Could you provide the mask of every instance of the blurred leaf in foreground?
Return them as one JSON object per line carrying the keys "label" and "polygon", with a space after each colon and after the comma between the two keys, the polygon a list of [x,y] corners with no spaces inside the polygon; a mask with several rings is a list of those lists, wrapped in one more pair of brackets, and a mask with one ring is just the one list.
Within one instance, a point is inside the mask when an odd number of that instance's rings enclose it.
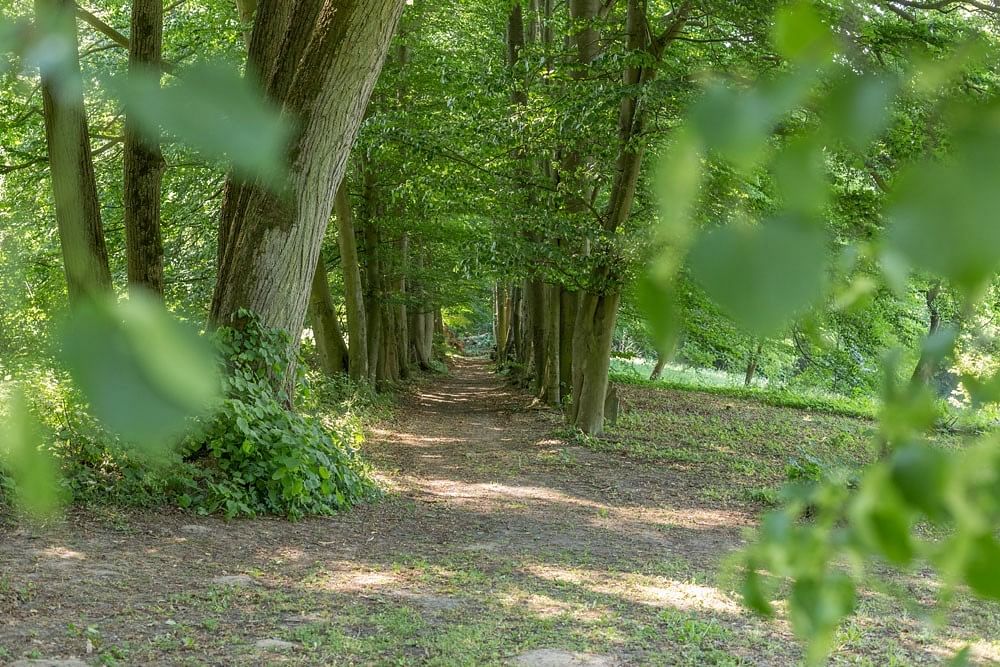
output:
{"label": "blurred leaf in foreground", "polygon": [[175,319],[152,298],[138,294],[123,302],[94,301],[76,310],[62,337],[62,355],[76,382],[85,393],[95,414],[112,431],[127,441],[144,446],[160,445],[182,434],[187,418],[205,414],[219,396],[220,382],[216,360],[209,343]]}
{"label": "blurred leaf in foreground", "polygon": [[1000,162],[1000,132],[997,113],[977,117],[975,127],[957,137],[953,156],[941,161],[924,161],[915,165],[901,176],[890,212],[889,246],[915,266],[949,280],[970,299],[975,299],[1000,267],[1000,226],[995,218],[1000,208],[1000,190],[995,183],[995,175]]}
{"label": "blurred leaf in foreground", "polygon": [[159,73],[154,71],[134,72],[126,78],[116,80],[113,87],[121,99],[130,118],[134,119],[142,131],[155,138],[161,129],[193,147],[207,157],[230,161],[235,170],[247,176],[260,178],[273,185],[278,185],[284,175],[287,142],[290,135],[290,127],[278,110],[267,104],[259,91],[234,68],[218,62],[197,64],[181,71],[171,85],[159,87]]}
{"label": "blurred leaf in foreground", "polygon": [[801,314],[822,295],[826,257],[826,235],[821,227],[786,218],[779,218],[754,227],[731,226],[714,230],[701,236],[692,250],[690,260],[694,277],[731,317],[740,325],[755,335],[767,336],[778,333],[797,315]]}
{"label": "blurred leaf in foreground", "polygon": [[0,425],[0,461],[9,471],[15,482],[19,503],[34,515],[45,515],[54,511],[58,506],[57,466],[51,455],[41,447],[42,439],[39,425],[29,410],[22,391],[19,387],[8,397],[6,417]]}

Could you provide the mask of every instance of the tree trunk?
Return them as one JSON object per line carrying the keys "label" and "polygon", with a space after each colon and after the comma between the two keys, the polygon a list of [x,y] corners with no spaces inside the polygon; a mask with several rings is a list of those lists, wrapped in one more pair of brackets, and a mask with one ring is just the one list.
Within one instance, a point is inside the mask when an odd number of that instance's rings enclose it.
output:
{"label": "tree trunk", "polygon": [[561,287],[557,284],[545,284],[544,289],[543,322],[544,328],[544,357],[542,373],[542,386],[540,398],[550,405],[558,405],[561,399],[560,388],[560,364],[561,304]]}
{"label": "tree trunk", "polygon": [[759,341],[751,354],[746,368],[744,386],[749,387],[751,386],[758,366],[760,354],[762,353],[763,341]]}
{"label": "tree trunk", "polygon": [[537,279],[530,279],[528,283],[528,303],[527,316],[529,327],[529,334],[532,353],[531,358],[531,373],[533,392],[539,396],[544,385],[545,359],[546,355],[545,340],[545,291],[542,282]]}
{"label": "tree trunk", "polygon": [[[288,182],[284,193],[275,192],[258,183],[235,188],[236,202],[225,206],[220,232],[220,265],[210,316],[213,325],[240,324],[235,313],[244,308],[256,313],[265,325],[285,329],[296,342],[300,333],[314,271],[336,191],[342,179],[348,157],[403,6],[403,0],[298,0],[289,13],[285,0],[264,0],[257,9],[251,41],[251,63],[264,81],[271,99],[281,104],[285,113],[297,121],[298,131],[288,151]],[[270,48],[275,41],[282,45],[278,50]]]}
{"label": "tree trunk", "polygon": [[579,299],[579,294],[562,287],[560,291],[559,352],[559,378],[561,399],[565,401],[567,397],[571,396],[572,386],[573,335]]}
{"label": "tree trunk", "polygon": [[665,354],[660,353],[658,355],[656,363],[650,375],[649,380],[654,381],[658,380],[661,378],[667,359]]}
{"label": "tree trunk", "polygon": [[57,74],[45,69],[41,72],[43,111],[55,212],[63,258],[70,304],[75,305],[94,293],[111,291],[111,280],[91,151],[81,80],[73,2],[69,0],[35,0],[36,16],[56,21],[72,48],[62,71]]}
{"label": "tree trunk", "polygon": [[384,322],[381,309],[382,295],[382,272],[381,267],[378,229],[373,222],[367,221],[364,226],[365,275],[366,279],[365,310],[367,314],[368,334],[367,342],[369,375],[369,379],[373,382],[377,382],[379,375],[379,363],[383,364],[384,370],[384,361],[381,357],[384,332]]}
{"label": "tree trunk", "polygon": [[[126,240],[127,270],[129,289],[138,288],[163,296],[164,262],[161,234],[161,186],[164,164],[158,139],[142,135],[129,116],[126,116],[124,132],[124,223]],[[129,74],[159,76],[162,46],[163,0],[133,0],[129,49]]]}
{"label": "tree trunk", "polygon": [[334,375],[347,372],[349,368],[349,351],[343,339],[333,302],[325,263],[321,253],[312,282],[309,310],[320,364],[323,371],[329,375]]}
{"label": "tree trunk", "polygon": [[399,266],[396,278],[393,285],[396,301],[394,305],[394,315],[397,363],[399,378],[404,380],[409,377],[409,336],[406,300],[407,294],[407,284],[406,275],[408,267],[408,258],[409,250],[408,235],[404,232],[397,244],[397,249],[399,253]]}
{"label": "tree trunk", "polygon": [[607,397],[608,377],[612,340],[620,297],[620,292],[615,288],[602,293],[584,292],[580,301],[574,338],[573,400],[568,415],[570,423],[586,433],[596,436],[603,431],[605,402]]}
{"label": "tree trunk", "polygon": [[[618,133],[618,154],[609,202],[603,214],[602,227],[605,234],[613,238],[627,221],[634,201],[645,149],[644,128],[646,115],[639,89],[653,80],[664,48],[675,39],[687,19],[693,3],[685,1],[672,12],[672,19],[661,34],[651,35],[645,4],[642,0],[626,0],[626,46],[629,52],[646,56],[642,59],[629,59],[622,78],[626,93],[619,106]],[[614,257],[603,257],[595,266],[588,282],[588,287],[580,299],[574,335],[573,370],[573,407],[569,415],[571,423],[587,433],[596,434],[602,432],[604,403],[606,397],[612,340],[620,297],[620,277],[614,274]]]}
{"label": "tree trunk", "polygon": [[335,198],[335,206],[338,228],[338,234],[344,285],[348,335],[349,371],[351,379],[356,382],[367,381],[369,377],[367,328],[364,297],[353,217],[346,185],[346,178],[338,188]]}
{"label": "tree trunk", "polygon": [[[936,303],[941,287],[939,282],[925,292],[925,299],[929,315],[928,339],[939,331],[941,323],[940,311]],[[924,350],[921,354],[911,377],[911,383],[928,385],[932,379],[936,369],[936,360]]]}

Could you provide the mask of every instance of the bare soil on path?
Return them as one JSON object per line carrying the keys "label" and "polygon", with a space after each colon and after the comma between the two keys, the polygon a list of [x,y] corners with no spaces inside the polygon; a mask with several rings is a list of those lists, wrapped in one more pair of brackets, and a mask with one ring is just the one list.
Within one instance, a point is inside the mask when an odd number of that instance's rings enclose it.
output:
{"label": "bare soil on path", "polygon": [[[394,422],[375,429],[365,449],[387,494],[383,500],[334,517],[291,522],[275,519],[226,521],[170,511],[140,513],[74,509],[66,521],[44,527],[0,523],[0,664],[27,658],[75,658],[90,664],[401,664],[470,665],[793,664],[800,654],[784,622],[761,622],[742,611],[718,567],[760,510],[747,504],[705,501],[699,470],[646,463],[563,440],[559,414],[533,408],[529,397],[503,383],[483,360],[459,359],[449,375],[429,378],[403,400]],[[900,639],[895,626],[893,644],[907,662],[936,662],[950,649],[920,639],[919,627]],[[875,627],[842,653],[845,663],[885,649],[886,628]]]}

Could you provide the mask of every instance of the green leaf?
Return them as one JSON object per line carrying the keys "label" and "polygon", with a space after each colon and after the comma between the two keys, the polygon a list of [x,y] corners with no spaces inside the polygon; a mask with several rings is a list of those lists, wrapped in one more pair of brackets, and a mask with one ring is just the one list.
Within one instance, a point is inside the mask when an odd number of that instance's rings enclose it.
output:
{"label": "green leaf", "polygon": [[94,412],[108,428],[126,440],[141,445],[157,446],[181,434],[189,417],[205,414],[218,397],[220,384],[216,360],[208,343],[176,320],[151,297],[137,295],[121,303],[105,300],[88,302],[75,310],[61,336],[62,347],[61,354],[76,383],[85,394]]}
{"label": "green leaf", "polygon": [[773,608],[764,591],[763,579],[760,574],[756,571],[754,564],[749,564],[744,579],[742,592],[744,603],[753,611],[762,616],[770,618],[774,613]]}
{"label": "green leaf", "polygon": [[717,303],[740,325],[755,335],[766,336],[778,333],[796,316],[801,314],[822,296],[826,255],[826,235],[820,227],[782,218],[767,222],[757,227],[728,227],[714,230],[702,236],[691,251],[690,262],[694,277]]}
{"label": "green leaf", "polygon": [[856,151],[864,151],[870,143],[888,127],[890,106],[899,84],[894,80],[868,74],[860,76],[850,71],[837,83],[826,101],[824,112],[825,127],[831,140],[842,142]]}
{"label": "green leaf", "polygon": [[948,515],[944,498],[951,469],[951,460],[943,451],[921,443],[916,443],[900,448],[893,454],[890,465],[890,476],[903,499],[912,506],[922,511],[929,517],[937,521],[944,521]]}
{"label": "green leaf", "polygon": [[818,63],[828,61],[836,51],[836,43],[830,29],[818,14],[814,3],[802,0],[782,7],[776,12],[772,38],[775,47],[779,54],[790,62],[801,64],[806,63]]}
{"label": "green leaf", "polygon": [[161,129],[188,144],[209,158],[228,160],[236,171],[246,176],[257,177],[273,185],[278,185],[285,172],[286,149],[291,129],[278,110],[265,101],[264,95],[233,67],[221,62],[203,62],[184,69],[171,85],[161,87],[159,74],[152,71],[131,73],[128,77],[113,81],[112,87],[122,101],[127,114],[148,137],[157,138]]}
{"label": "green leaf", "polygon": [[59,504],[58,487],[58,472],[56,463],[50,453],[43,448],[40,427],[28,408],[24,395],[20,389],[15,389],[7,400],[7,414],[0,424],[0,459],[9,470],[14,481],[19,503],[30,513],[41,516],[50,514],[57,509]]}
{"label": "green leaf", "polygon": [[900,565],[906,565],[913,559],[915,551],[910,531],[912,523],[912,514],[892,482],[888,468],[881,466],[871,470],[865,478],[850,510],[851,524],[867,547],[880,553],[893,563]]}
{"label": "green leaf", "polygon": [[681,308],[676,297],[676,283],[665,284],[649,276],[644,276],[637,285],[639,305],[645,315],[650,327],[655,348],[660,355],[667,357],[672,355],[678,343],[682,329]]}
{"label": "green leaf", "polygon": [[1000,207],[1000,188],[996,187],[994,176],[1000,166],[1000,131],[989,127],[997,119],[984,119],[985,127],[957,140],[954,158],[947,161],[923,161],[900,176],[889,212],[890,225],[887,237],[890,248],[916,267],[952,281],[967,298],[976,298],[1000,267],[1000,225],[996,224],[996,214]]}
{"label": "green leaf", "polygon": [[1000,545],[992,535],[984,535],[971,542],[964,569],[964,578],[969,587],[979,596],[1000,601]]}
{"label": "green leaf", "polygon": [[809,216],[819,214],[829,199],[829,185],[826,178],[823,150],[816,141],[809,139],[797,139],[791,141],[776,157],[772,166],[780,202],[786,211]]}
{"label": "green leaf", "polygon": [[854,583],[847,576],[837,573],[828,573],[817,577],[802,577],[794,582],[790,599],[789,616],[796,634],[808,642],[808,663],[817,664],[825,657],[831,646],[837,628],[842,619],[853,611],[856,598]]}

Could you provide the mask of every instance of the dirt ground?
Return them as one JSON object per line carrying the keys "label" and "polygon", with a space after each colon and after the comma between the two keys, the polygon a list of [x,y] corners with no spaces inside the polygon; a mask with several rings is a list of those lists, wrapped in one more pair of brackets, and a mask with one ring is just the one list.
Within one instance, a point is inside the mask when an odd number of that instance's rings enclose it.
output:
{"label": "dirt ground", "polygon": [[[761,510],[753,504],[707,497],[698,466],[666,466],[559,440],[560,416],[530,407],[530,398],[503,384],[483,360],[459,360],[450,375],[427,380],[399,409],[395,422],[375,430],[366,449],[388,494],[383,501],[336,516],[292,523],[274,519],[227,521],[176,512],[73,511],[65,522],[39,527],[0,522],[0,663],[29,659],[73,659],[89,664],[392,664],[469,665],[795,664],[800,653],[784,622],[758,620],[741,610],[733,585],[718,569]],[[844,664],[934,664],[969,642],[976,662],[998,660],[1000,646],[990,634],[1000,614],[995,606],[977,608],[958,624],[935,630],[891,601],[870,595],[857,618],[843,631],[835,661]]]}

